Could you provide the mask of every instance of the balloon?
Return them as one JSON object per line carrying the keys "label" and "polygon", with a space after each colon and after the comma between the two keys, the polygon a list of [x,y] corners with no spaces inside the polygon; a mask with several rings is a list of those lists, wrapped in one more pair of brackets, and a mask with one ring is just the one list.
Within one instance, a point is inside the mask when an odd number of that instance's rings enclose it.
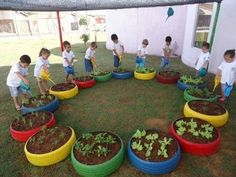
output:
{"label": "balloon", "polygon": [[169,17],[173,16],[174,15],[174,11],[173,8],[169,7],[169,8],[167,12],[168,17],[166,18],[166,22],[167,21]]}

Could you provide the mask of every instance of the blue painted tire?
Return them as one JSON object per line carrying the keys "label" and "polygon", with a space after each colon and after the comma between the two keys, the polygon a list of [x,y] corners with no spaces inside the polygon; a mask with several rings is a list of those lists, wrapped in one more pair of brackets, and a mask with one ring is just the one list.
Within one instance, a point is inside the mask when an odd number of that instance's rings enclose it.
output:
{"label": "blue painted tire", "polygon": [[198,85],[194,85],[186,84],[182,82],[179,80],[178,79],[177,86],[178,88],[183,91],[188,88],[193,87],[202,88],[206,87],[206,83],[205,83]]}
{"label": "blue painted tire", "polygon": [[129,159],[133,166],[137,167],[136,168],[144,173],[153,175],[164,174],[168,173],[172,171],[176,168],[180,161],[181,154],[181,150],[179,145],[177,141],[176,142],[178,146],[178,149],[175,155],[170,159],[166,161],[160,162],[153,162],[145,161],[141,159],[135,155],[130,147],[131,139],[128,144],[128,155]]}
{"label": "blue painted tire", "polygon": [[22,114],[25,114],[31,112],[41,111],[45,111],[54,112],[59,106],[59,99],[58,101],[57,97],[55,97],[52,102],[49,103],[49,104],[38,107],[33,108],[29,107],[22,106]]}
{"label": "blue painted tire", "polygon": [[121,79],[121,80],[125,79],[129,79],[129,78],[133,77],[133,72],[129,71],[125,72],[114,72],[113,70],[112,75],[112,77],[116,79]]}

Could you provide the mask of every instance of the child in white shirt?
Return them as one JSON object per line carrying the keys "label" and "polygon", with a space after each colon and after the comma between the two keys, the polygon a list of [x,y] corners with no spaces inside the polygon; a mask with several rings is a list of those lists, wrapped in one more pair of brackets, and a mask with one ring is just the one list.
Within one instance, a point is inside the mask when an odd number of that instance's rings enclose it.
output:
{"label": "child in white shirt", "polygon": [[13,65],[12,66],[9,73],[7,77],[7,81],[6,83],[9,88],[11,96],[13,99],[15,107],[18,111],[21,110],[21,106],[19,103],[18,96],[21,95],[22,97],[22,102],[27,96],[26,92],[21,86],[21,82],[24,82],[24,84],[29,85],[29,80],[27,79],[28,71],[28,66],[30,65],[31,61],[30,57],[27,55],[22,55],[19,62]]}
{"label": "child in white shirt", "polygon": [[39,89],[41,94],[43,94],[47,93],[49,89],[47,80],[45,80],[41,78],[40,77],[40,73],[43,68],[44,71],[49,73],[49,61],[48,59],[50,55],[50,51],[48,49],[44,48],[43,47],[40,51],[38,59],[37,58],[34,70],[34,76],[36,77],[38,84]]}
{"label": "child in white shirt", "polygon": [[165,39],[165,43],[162,53],[161,62],[161,66],[160,64],[161,69],[166,69],[164,68],[168,69],[170,64],[169,59],[171,57],[173,50],[171,43],[172,39],[171,36],[167,36]]}
{"label": "child in white shirt", "polygon": [[[75,79],[74,68],[73,63],[73,59],[74,61],[75,56],[72,50],[71,49],[71,45],[68,41],[64,41],[63,43],[64,51],[62,52],[63,64],[64,69],[65,73],[65,81],[68,82],[69,75],[71,74],[73,77],[73,79]],[[68,70],[72,71],[70,72],[72,73],[68,73]]]}
{"label": "child in white shirt", "polygon": [[198,58],[195,63],[195,68],[197,72],[196,75],[200,75],[200,73],[201,69],[205,68],[206,70],[209,63],[210,58],[209,47],[210,49],[210,44],[206,42],[203,42],[202,49],[200,50],[202,50]]}
{"label": "child in white shirt", "polygon": [[89,73],[93,71],[93,60],[95,63],[95,50],[97,47],[97,46],[96,42],[92,42],[90,45],[90,46],[86,51],[84,62],[85,66],[86,73],[87,72]]}
{"label": "child in white shirt", "polygon": [[119,58],[124,56],[124,46],[120,40],[118,40],[118,36],[116,34],[112,34],[111,37],[112,42],[113,40],[113,49],[114,63],[114,67],[118,68],[120,66],[120,62],[121,58]]}
{"label": "child in white shirt", "polygon": [[229,86],[233,86],[233,85],[236,80],[236,64],[235,55],[235,51],[234,49],[232,50],[227,50],[224,54],[224,60],[218,68],[218,70],[216,74],[218,77],[221,76],[221,88],[222,96],[219,100],[220,102],[224,102],[226,98],[225,93],[225,89]]}
{"label": "child in white shirt", "polygon": [[145,63],[145,59],[147,54],[146,46],[147,47],[149,43],[147,39],[144,39],[142,42],[142,46],[139,47],[137,52],[136,63],[136,67],[144,67]]}

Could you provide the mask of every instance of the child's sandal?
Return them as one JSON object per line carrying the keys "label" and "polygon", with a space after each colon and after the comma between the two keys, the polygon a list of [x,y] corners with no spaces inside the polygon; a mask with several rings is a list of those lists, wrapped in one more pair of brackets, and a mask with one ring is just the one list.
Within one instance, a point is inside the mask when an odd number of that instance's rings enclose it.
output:
{"label": "child's sandal", "polygon": [[15,107],[17,111],[21,111],[22,107],[21,109],[21,106],[17,106]]}

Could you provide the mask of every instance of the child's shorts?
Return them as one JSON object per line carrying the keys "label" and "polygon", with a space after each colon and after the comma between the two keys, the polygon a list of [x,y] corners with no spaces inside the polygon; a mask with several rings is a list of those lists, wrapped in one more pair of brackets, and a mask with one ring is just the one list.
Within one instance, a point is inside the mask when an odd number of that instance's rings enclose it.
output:
{"label": "child's shorts", "polygon": [[74,75],[74,66],[66,66],[68,67],[64,67],[64,70],[65,74],[72,75]]}
{"label": "child's shorts", "polygon": [[93,70],[93,66],[91,60],[89,60],[85,58],[84,60],[85,68],[86,72],[92,72]]}
{"label": "child's shorts", "polygon": [[11,97],[16,97],[20,95],[18,94],[26,94],[26,91],[25,90],[20,87],[22,86],[17,87],[13,87],[9,86],[9,89]]}
{"label": "child's shorts", "polygon": [[120,60],[118,56],[114,55],[114,67],[119,67],[120,65]]}
{"label": "child's shorts", "polygon": [[145,58],[144,58],[137,56],[136,59],[136,66],[143,67],[145,66]]}
{"label": "child's shorts", "polygon": [[160,66],[162,69],[167,68],[169,68],[170,62],[169,64],[169,59],[164,57],[161,57],[161,62]]}

